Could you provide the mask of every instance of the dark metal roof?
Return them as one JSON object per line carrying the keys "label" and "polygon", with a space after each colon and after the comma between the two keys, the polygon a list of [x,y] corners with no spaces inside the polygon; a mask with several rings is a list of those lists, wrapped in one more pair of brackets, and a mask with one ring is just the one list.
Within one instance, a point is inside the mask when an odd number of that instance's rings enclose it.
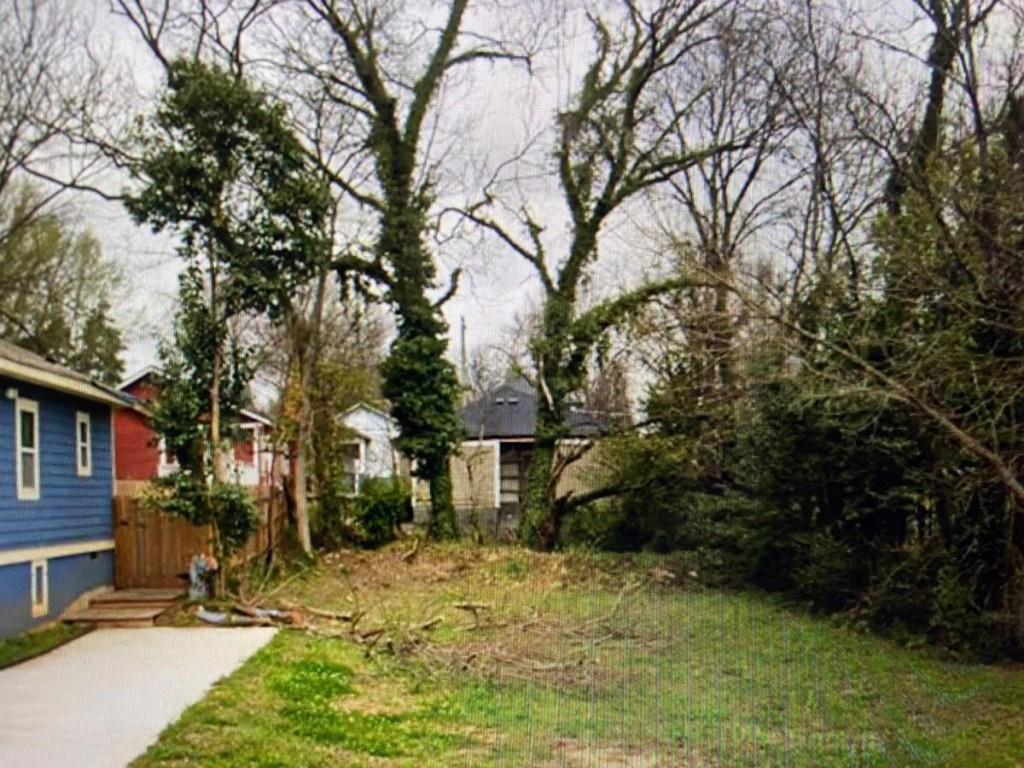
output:
{"label": "dark metal roof", "polygon": [[[537,396],[535,389],[525,379],[513,379],[508,381],[468,404],[460,412],[460,418],[465,434],[472,439],[533,438],[536,431],[536,418]],[[575,408],[568,413],[567,420],[571,435],[577,437],[591,436],[607,431],[607,421],[602,414]]]}

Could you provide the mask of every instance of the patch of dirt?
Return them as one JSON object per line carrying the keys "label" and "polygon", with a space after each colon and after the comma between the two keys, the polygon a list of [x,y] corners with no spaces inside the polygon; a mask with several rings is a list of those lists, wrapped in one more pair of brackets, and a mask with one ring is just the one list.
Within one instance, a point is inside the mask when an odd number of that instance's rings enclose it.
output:
{"label": "patch of dirt", "polygon": [[596,765],[602,768],[654,768],[658,766],[669,766],[673,768],[714,768],[718,765],[706,757],[677,747],[641,747],[625,749],[621,745],[593,744],[571,739],[562,739],[554,744],[552,758],[544,764],[544,768],[589,768]]}

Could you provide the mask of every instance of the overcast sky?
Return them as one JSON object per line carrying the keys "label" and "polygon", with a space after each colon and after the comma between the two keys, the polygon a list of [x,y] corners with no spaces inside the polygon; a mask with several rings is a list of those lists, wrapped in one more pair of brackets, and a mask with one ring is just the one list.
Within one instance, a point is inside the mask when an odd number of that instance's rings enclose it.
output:
{"label": "overcast sky", "polygon": [[[157,338],[167,332],[174,307],[177,274],[181,266],[172,237],[150,235],[148,228],[135,226],[119,203],[109,202],[83,193],[69,201],[81,222],[96,232],[106,252],[123,266],[127,283],[116,312],[127,343],[126,366],[130,371],[154,362]],[[461,141],[456,149],[464,153],[459,171],[466,181],[460,185],[458,175],[445,179],[446,189],[469,188],[485,170],[468,156],[503,157],[521,142],[528,129],[524,121],[553,113],[561,85],[555,68],[537,67],[532,77],[510,65],[478,67],[473,74],[473,86],[457,85],[444,93],[444,110],[458,116],[452,124],[472,133],[473,147]],[[467,253],[465,249],[449,246],[442,249],[442,282],[446,281],[447,270],[460,263],[466,270],[459,295],[446,306],[445,313],[454,332],[453,356],[457,356],[458,330],[461,318],[466,317],[470,346],[488,343],[501,336],[519,311],[531,305],[536,296],[529,268],[498,248],[492,253]],[[134,81],[133,89],[152,96],[160,82],[161,71],[127,20],[111,12],[109,0],[75,0],[83,24],[90,29],[91,48]],[[113,192],[122,190],[127,180],[113,174],[102,179],[99,185]],[[139,112],[144,112],[148,103],[143,98],[134,103]]]}
{"label": "overcast sky", "polygon": [[[589,53],[588,41],[563,30],[554,38],[555,52],[536,61],[532,74],[510,64],[477,66],[470,81],[454,85],[443,94],[442,110],[448,115],[440,132],[452,141],[454,155],[441,191],[462,203],[496,162],[513,154],[527,137],[545,125],[565,100]],[[134,226],[119,204],[79,195],[74,201],[82,221],[97,233],[106,252],[123,265],[127,281],[117,313],[128,346],[126,360],[129,371],[155,361],[156,339],[169,330],[180,260],[175,256],[173,238],[152,236],[146,229]],[[518,314],[537,304],[538,294],[531,268],[498,246],[472,250],[450,245],[441,249],[442,275],[458,263],[467,268],[461,291],[444,309],[453,331],[452,356],[457,359],[459,320],[466,318],[470,348],[496,342],[507,335]],[[159,83],[161,73],[129,23],[111,12],[109,0],[75,0],[84,24],[89,27],[93,49],[129,75],[140,92],[152,94]],[[595,279],[598,286],[633,281],[654,268],[652,249],[638,247],[637,228],[624,217],[611,225],[602,248],[602,262]],[[548,226],[549,248],[554,255],[565,241],[565,213],[551,180],[539,180],[531,185],[532,208]],[[891,29],[905,27],[910,0],[896,0],[886,14],[871,15]],[[548,22],[568,13],[569,3],[548,3]],[[109,190],[121,190],[126,180],[114,177],[103,181]],[[921,74],[912,62],[906,61],[908,83]],[[148,106],[142,99],[134,104],[140,113]],[[865,8],[882,7],[865,1]],[[913,32],[905,37],[913,43]]]}

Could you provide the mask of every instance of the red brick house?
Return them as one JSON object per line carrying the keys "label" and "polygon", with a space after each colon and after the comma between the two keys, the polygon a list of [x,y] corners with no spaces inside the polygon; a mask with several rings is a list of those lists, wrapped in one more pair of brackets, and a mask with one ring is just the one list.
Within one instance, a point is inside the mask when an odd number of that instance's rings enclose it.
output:
{"label": "red brick house", "polygon": [[[155,368],[148,367],[128,378],[120,386],[120,391],[134,399],[141,407],[137,409],[122,409],[115,413],[115,476],[118,481],[140,481],[166,475],[176,470],[177,464],[162,446],[162,440],[152,428],[145,407],[155,402],[159,395]],[[240,434],[236,439],[228,462],[229,470],[241,485],[267,488],[273,484],[275,476],[280,477],[285,462],[275,461],[272,442],[273,423],[267,417],[253,411],[242,410],[243,420],[238,426]]]}

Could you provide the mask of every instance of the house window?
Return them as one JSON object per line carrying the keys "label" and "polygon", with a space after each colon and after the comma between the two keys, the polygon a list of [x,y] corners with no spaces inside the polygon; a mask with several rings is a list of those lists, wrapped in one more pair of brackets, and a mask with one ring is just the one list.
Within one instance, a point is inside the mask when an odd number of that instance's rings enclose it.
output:
{"label": "house window", "polygon": [[38,402],[18,398],[16,402],[16,418],[15,425],[17,496],[18,500],[37,500],[40,495]]}
{"label": "house window", "polygon": [[49,612],[48,605],[48,569],[46,560],[40,560],[31,562],[31,605],[33,618],[44,616]]}
{"label": "house window", "polygon": [[355,493],[359,492],[362,451],[361,441],[346,441],[339,446],[338,451],[342,459],[344,468],[344,492],[349,493]]}
{"label": "house window", "polygon": [[76,457],[77,475],[83,477],[90,476],[92,472],[92,457],[91,424],[89,414],[79,411],[76,415]]}

